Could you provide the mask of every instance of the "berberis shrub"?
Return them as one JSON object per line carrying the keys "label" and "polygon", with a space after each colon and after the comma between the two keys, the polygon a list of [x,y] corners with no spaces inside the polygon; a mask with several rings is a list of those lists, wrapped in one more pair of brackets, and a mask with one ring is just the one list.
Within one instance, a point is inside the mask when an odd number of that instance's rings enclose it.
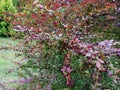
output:
{"label": "berberis shrub", "polygon": [[68,89],[75,90],[120,90],[120,58],[119,60],[120,53],[119,42],[112,39],[118,39],[114,32],[110,33],[106,32],[111,30],[111,28],[118,29],[114,25],[117,19],[115,7],[114,3],[107,2],[107,0],[83,0],[80,4],[75,0],[42,0],[41,2],[38,0],[32,0],[27,2],[26,7],[24,12],[19,12],[16,16],[15,14],[15,19],[12,23],[15,29],[19,30],[25,34],[23,45],[23,53],[28,59],[26,64],[21,65],[21,69],[26,71],[26,73],[19,72],[22,76],[31,78],[31,82],[28,84],[28,88],[37,88],[45,90],[70,90]]}

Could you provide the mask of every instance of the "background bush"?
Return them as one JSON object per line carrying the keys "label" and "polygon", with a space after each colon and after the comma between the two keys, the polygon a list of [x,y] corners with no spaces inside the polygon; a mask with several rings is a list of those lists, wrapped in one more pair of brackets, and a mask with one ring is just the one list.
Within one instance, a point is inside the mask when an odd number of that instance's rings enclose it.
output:
{"label": "background bush", "polygon": [[[8,17],[4,14],[4,12],[15,13],[17,12],[16,8],[13,4],[13,1],[11,0],[0,0],[0,36],[10,36],[15,35],[16,32],[12,30],[11,30],[10,26],[11,26],[10,22],[4,19],[4,18]],[[15,2],[14,1],[14,5],[15,3],[16,2],[18,2],[14,0]]]}

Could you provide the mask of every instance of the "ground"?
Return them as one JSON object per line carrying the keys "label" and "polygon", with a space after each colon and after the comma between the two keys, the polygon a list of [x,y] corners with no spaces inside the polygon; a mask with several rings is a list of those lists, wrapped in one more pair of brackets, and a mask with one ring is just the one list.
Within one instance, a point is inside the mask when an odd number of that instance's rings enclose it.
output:
{"label": "ground", "polygon": [[[1,86],[0,84],[0,90],[3,90],[2,85],[6,87],[11,87],[11,88],[19,86],[18,85],[14,83],[10,83],[8,82],[12,82],[20,78],[20,76],[19,78],[17,71],[18,73],[17,69],[15,72],[13,72],[11,71],[15,69],[18,68],[18,65],[13,62],[16,62],[21,60],[21,57],[16,57],[16,51],[12,50],[8,50],[4,49],[5,50],[0,50],[0,82]],[[14,45],[18,44],[19,40],[15,40],[15,41],[10,38],[0,38],[0,48],[3,46],[16,46]],[[11,72],[9,73],[10,70]]]}

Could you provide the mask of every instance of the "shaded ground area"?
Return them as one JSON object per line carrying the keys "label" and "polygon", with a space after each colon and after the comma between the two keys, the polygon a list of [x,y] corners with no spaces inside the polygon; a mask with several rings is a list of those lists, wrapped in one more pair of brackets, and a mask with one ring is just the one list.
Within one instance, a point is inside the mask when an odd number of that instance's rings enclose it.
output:
{"label": "shaded ground area", "polygon": [[[17,71],[18,65],[14,62],[16,62],[20,61],[22,57],[21,56],[17,57],[16,58],[16,53],[17,51],[5,49],[1,49],[3,50],[0,50],[0,90],[4,90],[4,88],[13,88],[18,86],[18,84],[13,82],[16,82],[14,81],[20,79],[20,77],[18,75]],[[15,40],[15,41],[10,38],[0,38],[0,48],[3,46],[10,46],[12,47],[18,44],[20,40]],[[14,69],[14,73],[13,71]]]}

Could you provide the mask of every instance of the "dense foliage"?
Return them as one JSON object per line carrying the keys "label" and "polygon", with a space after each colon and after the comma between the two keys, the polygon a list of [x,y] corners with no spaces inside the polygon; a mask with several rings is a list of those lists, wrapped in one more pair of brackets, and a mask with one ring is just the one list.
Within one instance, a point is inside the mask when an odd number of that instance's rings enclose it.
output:
{"label": "dense foliage", "polygon": [[[23,45],[21,52],[27,57],[27,64],[20,65],[20,69],[25,70],[25,72],[19,72],[21,76],[27,78],[31,78],[29,85],[28,83],[28,88],[41,88],[44,90],[56,90],[60,89],[61,90],[65,89],[76,90],[119,90],[120,88],[120,65],[119,67],[120,61],[119,57],[120,55],[120,50],[119,45],[120,47],[119,36],[119,28],[116,24],[118,23],[118,13],[116,9],[116,5],[106,0],[84,0],[80,3],[75,0],[41,0],[43,1],[35,0],[31,0],[26,2],[24,11],[20,11],[16,14],[14,14],[14,18],[15,18],[12,22],[14,29],[23,32],[25,36],[22,46]],[[23,82],[27,82],[26,80]]]}
{"label": "dense foliage", "polygon": [[14,5],[13,6],[13,1],[11,0],[0,0],[0,36],[10,36],[15,35],[15,31],[11,30],[11,28],[9,27],[11,27],[10,23],[6,20],[3,19],[7,16],[3,14],[5,13],[3,12],[8,12],[15,13],[17,11]]}

